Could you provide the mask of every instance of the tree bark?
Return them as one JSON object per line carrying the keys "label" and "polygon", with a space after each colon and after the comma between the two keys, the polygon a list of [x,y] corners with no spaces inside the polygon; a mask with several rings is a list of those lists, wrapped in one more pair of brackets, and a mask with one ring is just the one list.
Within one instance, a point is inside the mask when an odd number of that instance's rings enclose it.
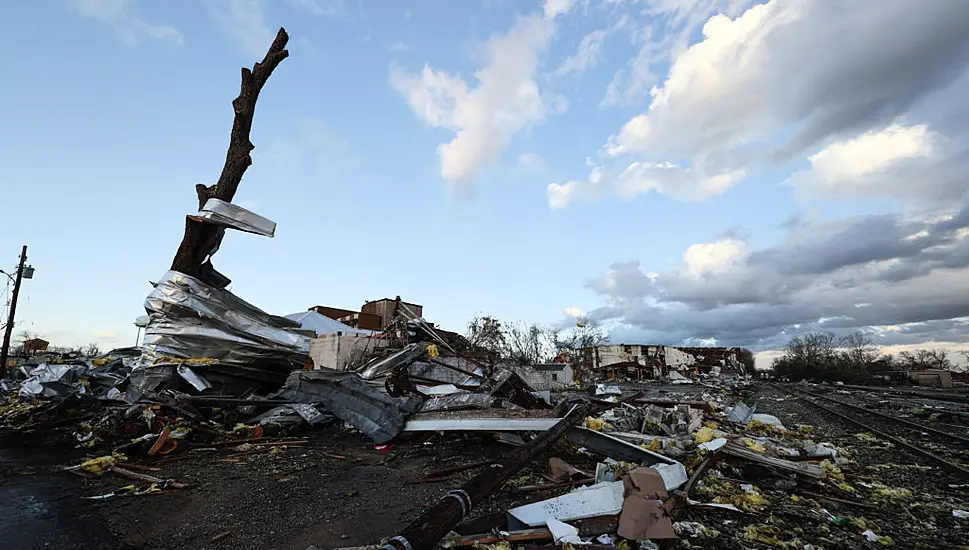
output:
{"label": "tree bark", "polygon": [[[242,68],[240,94],[232,103],[235,114],[225,161],[221,174],[216,184],[211,186],[196,184],[196,190],[200,210],[208,199],[213,197],[231,203],[246,170],[252,164],[251,151],[255,148],[249,138],[257,99],[262,88],[274,70],[290,54],[285,48],[289,38],[284,28],[280,28],[276,37],[262,61],[256,63],[252,69]],[[186,218],[185,232],[170,269],[198,278],[211,284],[217,284],[217,278],[213,274],[214,270],[207,258],[218,249],[224,234],[224,229],[216,225],[197,222]]]}

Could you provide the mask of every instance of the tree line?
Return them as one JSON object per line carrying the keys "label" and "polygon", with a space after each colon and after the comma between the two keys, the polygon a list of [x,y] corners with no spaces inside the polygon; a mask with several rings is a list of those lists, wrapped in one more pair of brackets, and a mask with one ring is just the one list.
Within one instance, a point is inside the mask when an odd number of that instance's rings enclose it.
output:
{"label": "tree line", "polygon": [[557,328],[537,323],[514,322],[502,321],[494,317],[478,315],[470,320],[465,334],[471,354],[496,360],[505,359],[528,365],[550,362],[566,354],[573,354],[579,349],[601,345],[607,342],[607,336],[598,323],[587,318],[577,318],[573,327]]}
{"label": "tree line", "polygon": [[[815,332],[793,338],[786,347],[783,355],[773,361],[773,371],[776,376],[798,379],[853,381],[866,379],[878,374],[896,370],[917,371],[929,369],[950,370],[953,365],[943,349],[917,349],[913,351],[904,351],[896,355],[881,353],[869,336],[861,332],[855,332],[841,338],[827,332]],[[963,353],[969,362],[969,353]]]}

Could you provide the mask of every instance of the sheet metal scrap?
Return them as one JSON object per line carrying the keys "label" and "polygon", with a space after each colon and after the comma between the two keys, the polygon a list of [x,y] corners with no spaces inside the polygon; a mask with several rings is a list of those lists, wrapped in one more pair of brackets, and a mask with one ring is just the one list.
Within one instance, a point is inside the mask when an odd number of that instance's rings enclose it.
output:
{"label": "sheet metal scrap", "polygon": [[420,402],[417,398],[403,397],[392,397],[381,391],[372,387],[356,373],[346,373],[317,370],[298,370],[292,372],[278,396],[303,403],[321,404],[325,410],[358,429],[379,444],[385,443],[395,438],[403,429],[407,416],[419,408]]}
{"label": "sheet metal scrap", "polygon": [[152,391],[174,376],[175,368],[187,360],[202,359],[208,364],[196,365],[208,381],[215,382],[220,376],[248,379],[256,382],[281,384],[291,369],[303,366],[308,359],[310,338],[292,331],[299,326],[292,321],[266,313],[231,293],[179,272],[169,271],[161,278],[144,303],[151,319],[145,331],[143,355],[132,371],[132,387],[141,392]]}

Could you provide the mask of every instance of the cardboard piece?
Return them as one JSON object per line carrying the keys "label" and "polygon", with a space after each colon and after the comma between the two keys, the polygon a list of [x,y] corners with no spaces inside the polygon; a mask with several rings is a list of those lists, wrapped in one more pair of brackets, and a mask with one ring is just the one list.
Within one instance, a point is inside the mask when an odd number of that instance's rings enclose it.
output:
{"label": "cardboard piece", "polygon": [[620,517],[617,535],[632,540],[659,539],[676,539],[671,518],[664,513],[662,501],[646,499],[639,495],[633,495],[624,500],[622,513]]}
{"label": "cardboard piece", "polygon": [[585,479],[591,477],[589,474],[576,468],[560,458],[554,457],[549,459],[549,474],[552,479],[557,482],[562,482],[577,479]]}
{"label": "cardboard piece", "polygon": [[671,518],[663,511],[663,500],[668,498],[665,481],[662,475],[654,469],[640,467],[629,472],[623,479],[625,494],[617,532],[619,536],[633,540],[656,539],[676,539]]}
{"label": "cardboard piece", "polygon": [[640,467],[628,472],[623,478],[625,493],[627,497],[636,493],[640,493],[643,497],[658,500],[666,500],[668,496],[663,477],[655,469],[651,468]]}

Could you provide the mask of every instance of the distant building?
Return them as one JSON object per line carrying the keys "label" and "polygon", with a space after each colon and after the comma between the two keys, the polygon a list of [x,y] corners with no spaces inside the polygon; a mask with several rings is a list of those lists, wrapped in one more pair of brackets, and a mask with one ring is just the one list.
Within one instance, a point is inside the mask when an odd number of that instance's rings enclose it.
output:
{"label": "distant building", "polygon": [[583,364],[587,366],[598,379],[660,379],[672,370],[708,373],[716,366],[723,373],[744,373],[744,368],[741,358],[741,348],[711,347],[685,347],[658,345],[627,344],[623,343],[583,348],[578,353]]}
{"label": "distant building", "polygon": [[47,350],[49,346],[49,342],[40,338],[32,338],[24,341],[23,344],[23,351],[29,355],[39,351]]}
{"label": "distant building", "polygon": [[379,316],[381,320],[381,329],[386,328],[399,316],[409,320],[423,317],[423,308],[421,305],[402,301],[399,296],[395,299],[386,298],[374,301],[366,302],[361,309],[361,313]]}
{"label": "distant building", "polygon": [[536,391],[560,391],[568,388],[574,383],[574,374],[572,365],[568,363],[549,363],[545,364],[537,364],[529,366],[518,366],[511,368]]}
{"label": "distant building", "polygon": [[424,308],[420,305],[403,301],[398,297],[394,299],[387,298],[366,302],[358,311],[319,305],[309,308],[310,310],[340,322],[348,326],[364,330],[384,330],[398,317],[409,319],[422,317]]}
{"label": "distant building", "polygon": [[933,369],[927,369],[919,371],[908,371],[908,375],[911,380],[917,384],[923,386],[931,386],[945,388],[949,388],[953,387],[952,374],[949,370]]}

